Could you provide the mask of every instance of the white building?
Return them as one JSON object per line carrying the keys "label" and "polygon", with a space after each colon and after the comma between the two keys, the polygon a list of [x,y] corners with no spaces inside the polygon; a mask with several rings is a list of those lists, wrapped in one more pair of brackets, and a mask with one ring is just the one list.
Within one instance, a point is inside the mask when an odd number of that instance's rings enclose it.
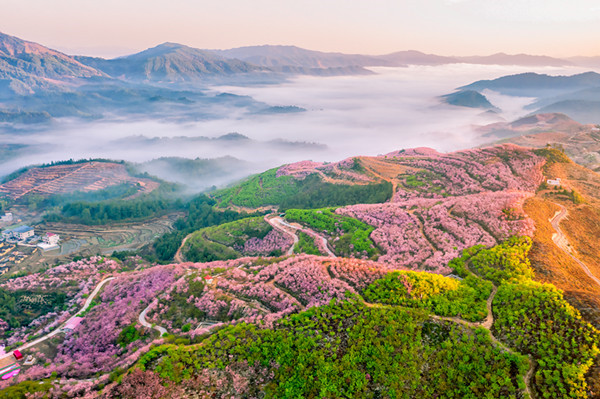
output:
{"label": "white building", "polygon": [[19,240],[20,241],[26,240],[26,239],[34,236],[34,229],[31,227],[24,225],[25,226],[20,226],[12,230],[13,232],[13,236],[14,238]]}
{"label": "white building", "polygon": [[58,234],[52,233],[47,233],[43,238],[43,243],[50,245],[57,245],[60,240],[60,236]]}
{"label": "white building", "polygon": [[561,179],[559,178],[555,178],[557,179],[549,179],[547,180],[547,184],[551,186],[560,186],[561,184]]}
{"label": "white building", "polygon": [[12,222],[13,220],[13,214],[11,213],[5,213],[4,215],[0,217],[0,222]]}
{"label": "white building", "polygon": [[11,230],[6,230],[2,232],[3,239],[12,239],[20,241],[26,240],[26,239],[34,236],[34,229],[31,227],[24,225],[25,226],[20,226]]}
{"label": "white building", "polygon": [[61,248],[59,246],[60,237],[58,234],[52,233],[47,233],[43,238],[43,242],[36,245],[44,251],[47,251]]}

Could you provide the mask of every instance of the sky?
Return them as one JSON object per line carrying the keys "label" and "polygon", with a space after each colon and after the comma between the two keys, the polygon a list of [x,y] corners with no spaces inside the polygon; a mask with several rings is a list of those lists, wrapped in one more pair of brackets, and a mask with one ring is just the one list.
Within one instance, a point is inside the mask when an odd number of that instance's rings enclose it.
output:
{"label": "sky", "polygon": [[0,0],[0,31],[61,50],[68,53],[109,57],[127,54],[170,41],[204,49],[228,48],[251,45],[272,44],[294,45],[315,50],[368,54],[384,54],[396,51],[413,49],[443,55],[486,55],[498,52],[535,54],[562,57],[579,55],[590,56],[600,55],[600,3],[595,0],[300,0],[11,0]]}

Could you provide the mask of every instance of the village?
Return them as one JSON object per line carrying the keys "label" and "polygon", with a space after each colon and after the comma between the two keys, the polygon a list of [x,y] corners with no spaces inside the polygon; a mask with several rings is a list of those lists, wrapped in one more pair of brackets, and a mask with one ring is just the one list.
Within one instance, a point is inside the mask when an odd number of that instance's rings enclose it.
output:
{"label": "village", "polygon": [[[2,230],[0,237],[0,276],[9,271],[12,266],[20,264],[30,255],[38,251],[46,252],[60,249],[60,235],[49,232],[42,236],[35,235],[35,229],[27,225],[19,225]],[[3,225],[10,224],[14,221],[14,217],[12,213],[6,213],[0,217],[0,221]]]}

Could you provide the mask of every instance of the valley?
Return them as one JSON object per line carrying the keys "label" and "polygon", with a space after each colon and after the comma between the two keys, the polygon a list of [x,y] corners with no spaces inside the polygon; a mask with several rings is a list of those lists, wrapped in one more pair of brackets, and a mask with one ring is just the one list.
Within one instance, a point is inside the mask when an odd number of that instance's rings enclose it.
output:
{"label": "valley", "polygon": [[[242,397],[263,390],[275,396],[287,389],[307,396],[316,389],[333,398],[343,389],[335,382],[350,357],[361,371],[352,378],[361,383],[343,390],[360,395],[376,390],[429,397],[423,386],[435,393],[443,387],[466,397],[476,397],[488,387],[482,374],[503,376],[492,389],[496,396],[541,397],[541,393],[570,389],[585,398],[595,387],[599,349],[593,337],[600,336],[597,314],[587,306],[600,288],[594,281],[596,262],[582,267],[586,235],[571,235],[569,226],[585,208],[598,214],[597,174],[570,161],[558,148],[534,150],[508,144],[447,154],[424,148],[402,150],[375,157],[353,157],[333,164],[301,162],[282,166],[181,207],[181,212],[140,223],[86,225],[47,221],[40,227],[93,244],[91,248],[129,250],[116,258],[98,256],[38,269],[0,281],[0,288],[9,293],[60,292],[65,294],[64,310],[38,324],[11,331],[7,349],[21,348],[24,352],[53,357],[50,367],[20,367],[22,377],[45,380],[74,394],[121,395],[153,379],[171,395],[186,397],[212,392]],[[409,349],[378,354],[379,359],[390,357],[390,363],[408,364],[401,352],[420,359],[414,367],[427,367],[428,372],[419,376],[406,369],[400,374],[419,384],[400,384],[388,379],[394,369],[374,369],[370,357],[353,352],[359,338],[372,350],[382,344]],[[439,354],[455,359],[466,350],[484,358],[470,374],[439,374],[446,367]],[[155,238],[175,246],[164,265],[154,263],[147,244]],[[560,339],[579,341],[577,355],[570,347],[539,351],[549,334],[570,334]],[[377,326],[370,335],[361,326],[379,319],[403,331],[404,344]],[[303,372],[285,360],[302,355],[298,346],[271,346],[283,339],[311,348],[315,356],[301,357]],[[296,382],[293,375],[323,368],[331,370],[309,385]],[[577,372],[557,380],[547,378],[553,367],[577,367]],[[79,313],[83,319],[74,330],[58,334],[59,327]],[[209,365],[221,358],[214,348],[223,348],[231,359],[220,367]],[[551,313],[556,321],[569,327],[551,327],[545,322]],[[69,386],[49,378],[52,372],[65,377]],[[561,188],[550,188],[545,180],[560,178]],[[313,323],[319,335],[306,334],[305,323]],[[219,385],[203,382],[206,375],[223,380]],[[256,339],[263,343],[264,359],[255,350]],[[69,281],[87,281],[84,290]],[[523,322],[525,311],[538,317]],[[555,283],[564,293],[538,281]],[[120,200],[133,203],[141,199],[128,197]],[[231,385],[233,376],[245,384]],[[188,219],[200,211],[203,219]],[[108,379],[116,369],[121,377]],[[456,384],[455,377],[471,383]],[[279,206],[279,212],[263,210]],[[253,361],[256,367],[241,367]],[[245,206],[246,215],[236,213]],[[192,367],[189,375],[180,371]]]}
{"label": "valley", "polygon": [[[136,49],[101,58],[99,52],[62,51],[0,32],[0,399],[336,398],[600,399],[600,63],[592,54],[575,58],[541,55],[542,51],[468,55],[483,38],[486,51],[511,38],[512,30],[492,33],[485,25],[516,17],[533,20],[525,8],[505,16],[500,9],[473,2],[447,1],[425,7],[430,20],[418,29],[403,13],[392,15],[397,38],[431,40],[426,50],[381,51],[391,26],[375,19],[377,8],[345,4],[325,21],[317,17],[333,3],[289,7],[284,14],[298,18],[309,10],[303,28],[323,44],[319,51],[291,45],[246,45],[257,38],[245,23],[260,24],[286,43],[286,36],[274,17],[282,5],[240,5],[223,20],[211,20],[224,5],[203,5],[202,16],[190,14],[196,34],[174,10],[199,7],[172,3],[153,19],[145,15],[161,2],[118,8],[137,33],[120,36],[125,47],[138,35]],[[348,39],[338,22],[360,9],[352,25],[368,45],[369,53],[332,52],[320,24]],[[477,10],[479,25],[454,27],[441,37],[432,26],[466,18]],[[564,18],[583,27],[588,21],[568,12],[576,2],[551,21],[553,31],[564,32]],[[450,36],[471,31],[454,55],[435,53],[441,42],[451,50]],[[207,49],[207,43],[225,43],[241,32],[246,37],[233,48]],[[546,3],[536,9],[536,30],[554,7]],[[188,38],[193,45],[159,41],[167,31],[169,40]],[[103,37],[119,31],[119,24],[104,24]]]}

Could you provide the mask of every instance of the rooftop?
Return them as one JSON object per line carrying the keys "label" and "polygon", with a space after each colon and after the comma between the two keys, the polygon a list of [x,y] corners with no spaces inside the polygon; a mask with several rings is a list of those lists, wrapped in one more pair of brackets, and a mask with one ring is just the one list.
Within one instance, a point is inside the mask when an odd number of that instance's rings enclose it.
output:
{"label": "rooftop", "polygon": [[32,227],[24,225],[25,226],[20,226],[12,230],[13,232],[18,233],[24,233],[29,231],[34,230]]}

